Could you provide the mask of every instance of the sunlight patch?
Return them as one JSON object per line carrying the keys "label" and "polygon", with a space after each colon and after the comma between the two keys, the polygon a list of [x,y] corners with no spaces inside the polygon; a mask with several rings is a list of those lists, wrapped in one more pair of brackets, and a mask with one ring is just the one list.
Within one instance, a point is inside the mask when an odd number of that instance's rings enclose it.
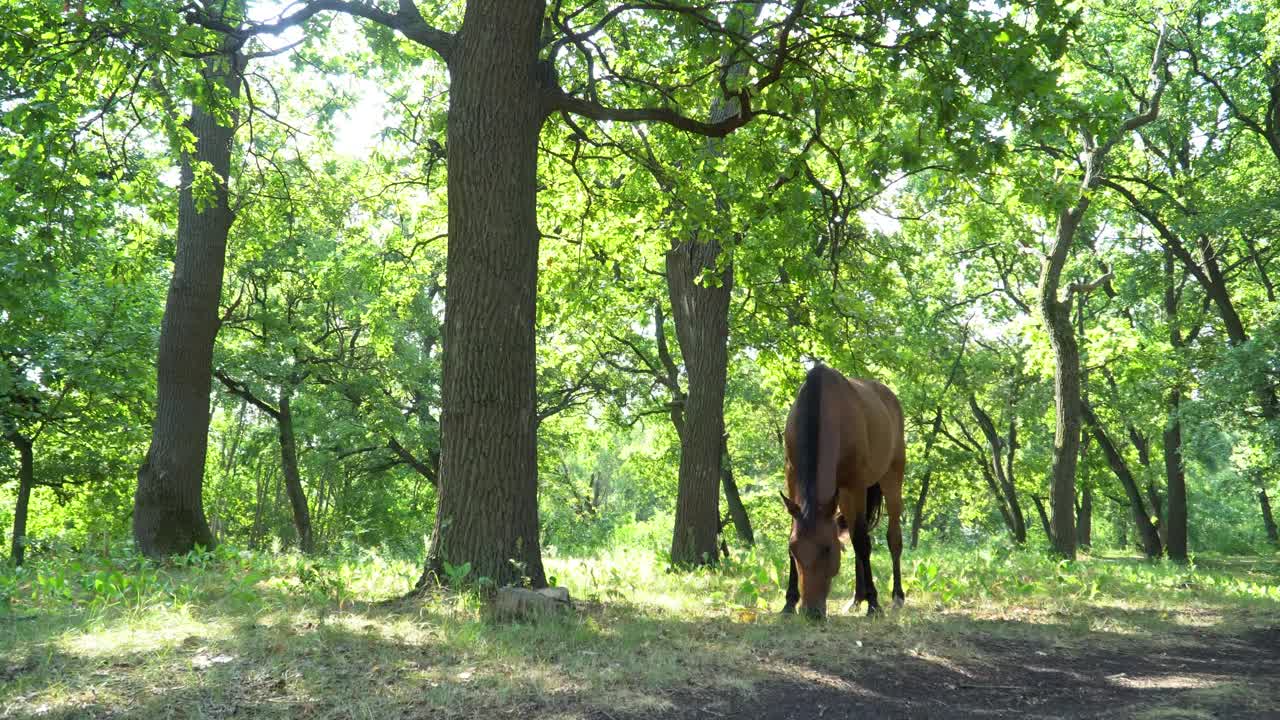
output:
{"label": "sunlight patch", "polygon": [[1151,675],[1129,675],[1124,673],[1108,676],[1107,680],[1111,683],[1118,686],[1135,689],[1202,689],[1216,687],[1224,681],[1220,676],[1199,674]]}
{"label": "sunlight patch", "polygon": [[883,695],[860,684],[856,683],[834,674],[811,667],[783,667],[772,668],[779,674],[790,679],[827,687],[841,692],[879,699],[887,699]]}
{"label": "sunlight patch", "polygon": [[949,659],[925,651],[917,650],[910,650],[908,653],[926,662],[937,665],[944,668],[949,671],[971,680],[976,678],[971,672]]}
{"label": "sunlight patch", "polygon": [[145,623],[135,624],[125,622],[95,631],[64,636],[58,644],[69,653],[89,658],[112,657],[127,653],[136,653],[176,647],[193,638],[197,638],[202,645],[210,640],[227,636],[230,630],[224,622],[201,622],[184,615],[166,615],[148,619]]}

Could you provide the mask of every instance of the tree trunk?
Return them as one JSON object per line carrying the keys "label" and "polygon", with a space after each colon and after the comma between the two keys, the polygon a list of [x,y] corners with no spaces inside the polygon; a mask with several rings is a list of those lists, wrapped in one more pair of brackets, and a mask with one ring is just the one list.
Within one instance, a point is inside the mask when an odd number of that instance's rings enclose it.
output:
{"label": "tree trunk", "polygon": [[1012,534],[1016,542],[1024,543],[1026,539],[1025,521],[1017,498],[1016,491],[1006,474],[1001,461],[1001,447],[1003,442],[996,432],[992,419],[977,403],[975,395],[971,394],[969,398],[970,409],[987,440],[991,458],[991,466],[999,486],[998,491],[1003,497],[1008,509],[1007,516]]}
{"label": "tree trunk", "polygon": [[723,448],[721,466],[721,479],[727,507],[738,537],[745,547],[750,547],[754,545],[754,537],[749,516],[741,499],[732,470],[731,457],[728,451],[728,438],[726,434],[723,441]]}
{"label": "tree trunk", "polygon": [[942,425],[942,409],[940,405],[936,410],[930,434],[926,439],[924,455],[922,461],[926,468],[920,484],[920,492],[913,511],[910,546],[913,550],[917,548],[924,510],[931,479],[932,469],[928,462],[930,452]]}
{"label": "tree trunk", "polygon": [[1102,448],[1112,470],[1124,488],[1130,504],[1131,511],[1142,540],[1144,552],[1149,558],[1159,558],[1163,551],[1160,538],[1143,501],[1137,485],[1124,459],[1090,407],[1086,404],[1083,409],[1092,434]]}
{"label": "tree trunk", "polygon": [[1039,496],[1031,496],[1042,524],[1042,528],[1051,544],[1053,543],[1054,539],[1052,525],[1043,502]]}
{"label": "tree trunk", "polygon": [[[1203,288],[1218,309],[1231,346],[1236,347],[1243,345],[1249,341],[1249,337],[1232,299],[1224,276],[1217,259],[1217,252],[1209,238],[1202,234],[1198,239],[1204,270],[1201,277],[1207,276],[1208,283],[1202,283]],[[1254,396],[1260,406],[1264,420],[1269,424],[1280,423],[1280,398],[1277,397],[1276,388],[1263,366],[1259,371],[1253,389]]]}
{"label": "tree trunk", "polygon": [[1081,497],[1077,513],[1077,543],[1079,547],[1091,547],[1092,511],[1092,491],[1086,484],[1081,491]]}
{"label": "tree trunk", "polygon": [[[194,156],[182,152],[176,252],[162,323],[157,360],[157,403],[151,443],[139,472],[133,519],[134,539],[140,551],[153,558],[185,553],[198,545],[210,548],[215,542],[203,512],[202,485],[208,438],[210,389],[214,343],[220,322],[218,316],[227,238],[233,219],[228,200],[228,183],[236,114],[231,110],[225,126],[218,121],[218,115],[195,103],[187,125],[195,140]],[[237,53],[225,53],[207,60],[202,76],[209,87],[221,85],[232,99],[238,97],[242,62]],[[196,163],[209,163],[215,179],[212,197],[197,197],[193,187]]]}
{"label": "tree trunk", "polygon": [[1074,519],[1075,477],[1081,426],[1080,403],[1080,368],[1079,351],[1072,325],[1070,294],[1065,302],[1058,298],[1062,271],[1070,254],[1076,231],[1090,203],[1088,195],[1084,193],[1073,207],[1061,212],[1052,250],[1043,261],[1039,289],[1041,314],[1054,352],[1055,364],[1055,438],[1051,477],[1052,539],[1056,553],[1073,560],[1076,555]]}
{"label": "tree trunk", "polygon": [[[676,565],[710,564],[716,562],[715,537],[719,521],[718,492],[720,469],[720,447],[724,430],[723,405],[727,379],[728,314],[734,277],[730,261],[720,262],[722,244],[709,227],[705,241],[696,234],[674,243],[666,258],[666,276],[674,321],[688,380],[683,417],[677,503],[670,560]],[[756,3],[749,14],[737,5],[730,10],[728,22],[731,29],[743,31],[763,7],[763,3]],[[711,123],[719,122],[740,113],[739,101],[716,99],[710,110]],[[745,76],[749,65],[730,56],[721,59],[728,85]],[[706,155],[720,155],[720,139],[707,139]],[[699,283],[704,270],[710,270],[714,286]],[[726,204],[717,196],[717,211],[727,212]]]}
{"label": "tree trunk", "polygon": [[[1178,562],[1186,562],[1188,558],[1188,514],[1184,466],[1182,456],[1182,435],[1180,417],[1181,390],[1176,383],[1168,395],[1167,423],[1163,435],[1163,448],[1168,498],[1167,513],[1161,527],[1165,530],[1164,539],[1169,557]],[[1175,287],[1173,254],[1166,248],[1164,255],[1165,290],[1164,299],[1165,318],[1169,326],[1170,344],[1179,353],[1186,343],[1179,328],[1177,318],[1178,293]],[[1158,499],[1153,489],[1153,504]],[[1156,513],[1160,513],[1160,506],[1155,503]]]}
{"label": "tree trunk", "polygon": [[1017,541],[1017,533],[1014,520],[1006,503],[1004,496],[993,477],[991,469],[985,461],[982,464],[982,472],[990,494],[996,505],[1007,528]]}
{"label": "tree trunk", "polygon": [[280,391],[277,421],[282,464],[282,470],[291,507],[300,550],[304,553],[311,554],[315,549],[310,515],[298,467],[296,443],[294,433],[290,403],[292,388],[286,385]]}
{"label": "tree trunk", "polygon": [[1166,527],[1167,551],[1170,558],[1179,562],[1186,562],[1188,558],[1188,513],[1185,478],[1185,470],[1182,457],[1182,432],[1178,413],[1181,400],[1180,391],[1175,388],[1169,394],[1169,421],[1164,431],[1163,440],[1168,498]]}
{"label": "tree trunk", "polygon": [[18,496],[14,512],[14,522],[11,549],[11,560],[14,566],[22,566],[25,560],[26,532],[30,496],[34,485],[34,473],[33,444],[30,439],[15,432],[9,436],[20,455]]}
{"label": "tree trunk", "polygon": [[264,474],[261,460],[259,457],[254,471],[256,490],[256,499],[253,522],[249,542],[250,549],[256,549],[260,547],[262,537],[265,531],[265,507],[270,485],[270,479]]}
{"label": "tree trunk", "polygon": [[1265,529],[1269,540],[1273,543],[1280,543],[1280,531],[1278,531],[1276,522],[1273,515],[1269,498],[1265,488],[1260,488],[1257,495],[1259,500],[1262,517]]}
{"label": "tree trunk", "polygon": [[450,98],[447,122],[448,234],[446,306],[444,335],[439,500],[432,545],[419,586],[450,580],[447,568],[470,564],[470,579],[485,578],[499,585],[526,582],[537,588],[546,584],[539,546],[535,350],[538,231],[536,209],[538,139],[544,118],[537,59],[545,2],[510,3],[497,0],[469,0],[449,58]]}
{"label": "tree trunk", "polygon": [[[1170,273],[1171,258],[1176,258],[1188,273],[1194,277],[1216,309],[1226,331],[1229,345],[1234,348],[1247,343],[1249,337],[1233,301],[1223,273],[1217,260],[1217,252],[1206,235],[1199,236],[1198,241],[1201,259],[1198,263],[1187,249],[1180,236],[1159,219],[1159,215],[1122,186],[1112,183],[1108,186],[1118,190],[1138,213],[1148,220],[1162,239],[1166,257],[1166,274]],[[1261,368],[1253,387],[1254,397],[1260,405],[1264,420],[1268,423],[1280,423],[1280,399],[1277,395],[1275,384]]]}
{"label": "tree trunk", "polygon": [[695,565],[715,562],[720,472],[721,439],[724,434],[723,406],[727,374],[728,309],[733,280],[731,267],[713,274],[719,281],[718,286],[701,285],[698,281],[705,269],[715,270],[721,247],[718,241],[699,242],[695,239],[678,244],[666,255],[667,278],[676,329],[688,378],[688,389],[683,416],[685,428],[681,435],[681,451],[677,503],[671,553],[672,562],[677,565]]}

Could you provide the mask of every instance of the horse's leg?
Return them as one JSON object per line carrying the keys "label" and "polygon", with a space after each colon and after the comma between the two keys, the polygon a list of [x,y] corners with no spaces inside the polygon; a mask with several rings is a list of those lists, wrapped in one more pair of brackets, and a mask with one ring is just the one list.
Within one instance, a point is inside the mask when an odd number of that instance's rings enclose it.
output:
{"label": "horse's leg", "polygon": [[865,521],[866,503],[865,491],[852,491],[848,489],[857,487],[856,481],[850,475],[848,480],[842,478],[839,496],[840,510],[849,526],[850,540],[855,552],[855,584],[854,607],[858,605],[869,597],[867,589],[868,567],[864,563],[864,557],[858,550],[858,542],[856,536],[856,518],[862,516]]}
{"label": "horse's leg", "polygon": [[854,527],[853,542],[858,563],[865,578],[863,582],[865,596],[868,603],[868,616],[876,615],[881,612],[875,587],[870,560],[871,545],[867,518],[865,509],[856,516]]}
{"label": "horse's leg", "polygon": [[902,548],[901,518],[902,506],[902,484],[905,466],[903,459],[895,459],[889,471],[880,483],[888,516],[887,540],[891,555],[893,570],[893,599],[895,607],[901,607],[904,603],[905,597],[901,584],[900,560]]}
{"label": "horse's leg", "polygon": [[[788,549],[788,557],[790,566],[788,584],[785,603],[782,614],[794,614],[800,595],[798,587],[798,578],[795,558]],[[786,488],[786,494],[790,497],[795,497],[794,493],[796,489],[798,480],[796,468],[791,461],[788,453],[784,463],[784,469]]]}
{"label": "horse's leg", "polygon": [[798,581],[796,563],[794,557],[789,552],[790,569],[788,585],[786,593],[786,602],[782,611],[783,614],[794,614],[800,595],[798,588]]}

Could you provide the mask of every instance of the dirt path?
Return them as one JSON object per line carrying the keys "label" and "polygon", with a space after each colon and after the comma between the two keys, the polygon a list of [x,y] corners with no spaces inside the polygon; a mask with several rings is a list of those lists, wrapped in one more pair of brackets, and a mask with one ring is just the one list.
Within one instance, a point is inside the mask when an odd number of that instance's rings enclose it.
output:
{"label": "dirt path", "polygon": [[[757,718],[775,720],[810,718],[961,718],[965,717],[1106,718],[1280,718],[1280,624],[1231,636],[1195,627],[1154,635],[1136,633],[1126,642],[1109,641],[1091,648],[1088,637],[1055,636],[1052,632],[1037,633],[1038,637],[1009,637],[1008,628],[991,623],[992,633],[975,632],[947,651],[891,653],[852,649],[846,662],[833,658],[815,658],[810,662],[763,667],[769,678],[755,685],[755,693],[732,695],[721,692],[678,691],[669,698],[674,709],[668,713],[646,714],[645,718]],[[618,715],[598,714],[594,717],[622,719]]]}

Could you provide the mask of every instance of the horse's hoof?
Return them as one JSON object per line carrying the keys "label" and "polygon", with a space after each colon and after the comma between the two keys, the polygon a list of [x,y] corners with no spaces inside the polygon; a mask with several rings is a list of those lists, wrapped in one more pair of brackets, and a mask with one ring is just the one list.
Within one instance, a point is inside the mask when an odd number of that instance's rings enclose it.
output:
{"label": "horse's hoof", "polygon": [[868,604],[867,617],[872,618],[883,615],[883,611],[877,603],[871,602]]}
{"label": "horse's hoof", "polygon": [[788,603],[784,605],[781,614],[786,615],[794,615],[796,611],[794,603]]}
{"label": "horse's hoof", "polygon": [[904,606],[905,602],[905,597],[901,595],[895,595],[893,601],[894,606],[896,609],[900,609]]}

